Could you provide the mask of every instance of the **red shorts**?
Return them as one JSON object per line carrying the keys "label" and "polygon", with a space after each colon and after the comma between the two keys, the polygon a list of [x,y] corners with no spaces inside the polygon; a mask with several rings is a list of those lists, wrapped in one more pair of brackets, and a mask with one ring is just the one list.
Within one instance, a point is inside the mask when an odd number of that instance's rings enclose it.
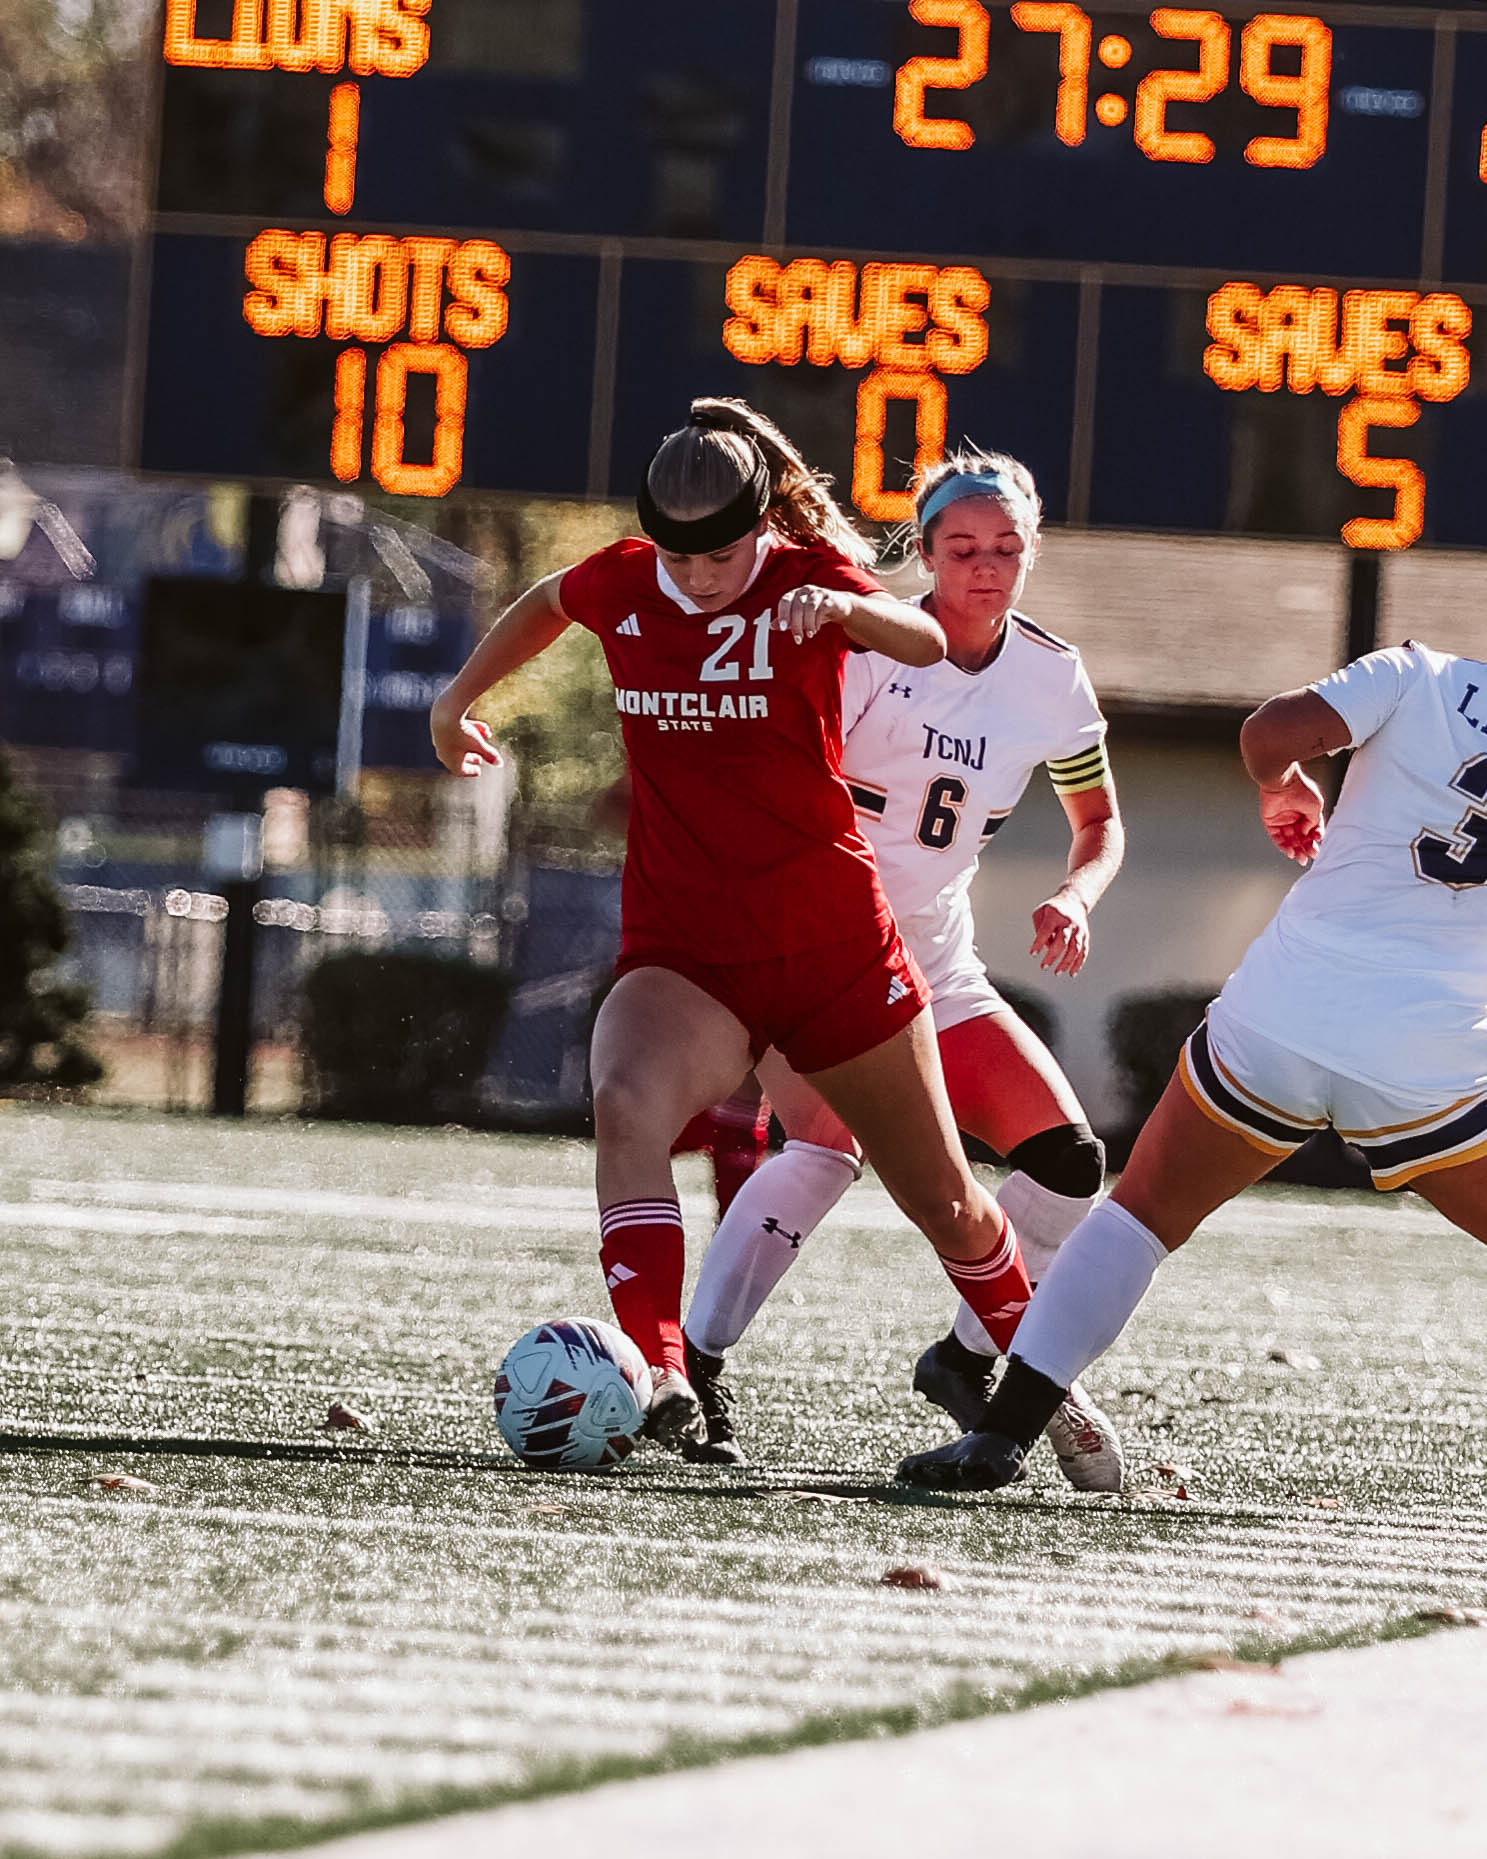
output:
{"label": "red shorts", "polygon": [[746,1028],[755,1062],[773,1045],[798,1073],[809,1074],[855,1059],[902,1031],[930,1002],[930,988],[892,923],[865,936],[809,951],[752,963],[702,964],[671,945],[627,943],[616,966],[616,977],[639,968],[658,967],[680,974],[730,1011]]}

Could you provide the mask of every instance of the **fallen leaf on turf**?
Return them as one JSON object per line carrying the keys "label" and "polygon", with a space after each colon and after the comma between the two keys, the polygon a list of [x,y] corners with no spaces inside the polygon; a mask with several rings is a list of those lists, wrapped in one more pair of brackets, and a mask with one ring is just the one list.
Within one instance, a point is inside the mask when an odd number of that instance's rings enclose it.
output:
{"label": "fallen leaf on turf", "polygon": [[944,1575],[928,1566],[896,1566],[886,1570],[880,1578],[880,1584],[914,1590],[943,1590],[953,1585]]}
{"label": "fallen leaf on turf", "polygon": [[144,1492],[154,1492],[157,1488],[153,1483],[138,1477],[121,1473],[102,1473],[94,1476],[83,1482],[103,1490],[124,1490]]}
{"label": "fallen leaf on turf", "polygon": [[1326,1510],[1339,1510],[1343,1507],[1341,1499],[1335,1496],[1318,1496],[1308,1499],[1309,1507]]}
{"label": "fallen leaf on turf", "polygon": [[1130,1497],[1156,1499],[1168,1501],[1188,1500],[1189,1495],[1185,1486],[1180,1484],[1174,1488],[1163,1486],[1135,1487],[1124,1494]]}
{"label": "fallen leaf on turf", "polygon": [[1315,1372],[1321,1368],[1320,1360],[1315,1356],[1303,1351],[1296,1351],[1276,1348],[1269,1351],[1268,1360],[1273,1363],[1306,1372]]}
{"label": "fallen leaf on turf", "polygon": [[352,1430],[369,1431],[373,1428],[371,1419],[338,1401],[331,1401],[323,1426],[323,1430]]}
{"label": "fallen leaf on turf", "polygon": [[1421,1622],[1434,1622],[1456,1625],[1487,1626],[1487,1611],[1480,1609],[1449,1606],[1418,1611],[1413,1617]]}

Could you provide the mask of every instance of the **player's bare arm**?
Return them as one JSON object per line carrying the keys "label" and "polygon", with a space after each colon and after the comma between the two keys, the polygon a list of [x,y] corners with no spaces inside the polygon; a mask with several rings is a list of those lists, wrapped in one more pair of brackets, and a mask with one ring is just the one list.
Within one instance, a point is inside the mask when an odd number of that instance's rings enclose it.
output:
{"label": "player's bare arm", "polygon": [[1288,857],[1303,865],[1315,857],[1323,835],[1324,795],[1301,766],[1347,747],[1351,739],[1349,727],[1336,710],[1313,689],[1298,689],[1276,696],[1247,718],[1241,730],[1241,753],[1247,771],[1259,790],[1262,825],[1274,844]]}
{"label": "player's bare arm", "polygon": [[449,772],[467,777],[477,775],[483,767],[499,765],[501,759],[485,724],[469,715],[470,708],[484,692],[549,647],[571,623],[558,598],[561,570],[532,585],[498,617],[430,710],[430,733],[440,762]]}
{"label": "player's bare arm", "polygon": [[840,605],[831,614],[855,643],[909,666],[928,666],[937,663],[947,655],[945,634],[939,622],[921,607],[904,603],[886,594],[867,596],[806,588],[797,593],[821,593]]}
{"label": "player's bare arm", "polygon": [[1090,944],[1089,915],[1121,866],[1126,841],[1114,785],[1106,785],[1086,791],[1059,795],[1072,832],[1065,884],[1033,911],[1034,938],[1030,951],[1043,969],[1072,976],[1078,973],[1087,959]]}

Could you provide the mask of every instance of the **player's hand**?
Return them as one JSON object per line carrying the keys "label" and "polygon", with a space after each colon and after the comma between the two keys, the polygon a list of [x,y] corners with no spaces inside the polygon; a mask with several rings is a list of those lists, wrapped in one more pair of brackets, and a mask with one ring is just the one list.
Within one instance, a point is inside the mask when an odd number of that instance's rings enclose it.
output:
{"label": "player's hand", "polygon": [[433,745],[440,762],[451,774],[473,778],[486,766],[499,766],[502,758],[494,745],[488,725],[464,712],[449,714],[436,702],[431,711],[430,726]]}
{"label": "player's hand", "polygon": [[1284,855],[1303,866],[1316,856],[1324,835],[1324,796],[1316,784],[1298,766],[1294,765],[1280,784],[1260,788],[1259,803],[1261,820],[1270,839]]}
{"label": "player's hand", "polygon": [[774,624],[776,630],[789,632],[797,644],[814,637],[828,622],[844,623],[851,615],[850,600],[841,593],[813,585],[805,585],[787,592],[776,605]]}
{"label": "player's hand", "polygon": [[1087,908],[1072,890],[1064,888],[1034,909],[1032,920],[1035,934],[1029,953],[1039,959],[1040,968],[1059,974],[1077,975],[1088,956],[1090,938]]}

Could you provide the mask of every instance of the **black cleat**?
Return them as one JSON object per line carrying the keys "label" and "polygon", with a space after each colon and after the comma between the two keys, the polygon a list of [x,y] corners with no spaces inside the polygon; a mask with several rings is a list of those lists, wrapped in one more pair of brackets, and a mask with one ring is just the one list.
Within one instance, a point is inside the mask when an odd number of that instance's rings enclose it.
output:
{"label": "black cleat", "polygon": [[683,1376],[670,1372],[661,1375],[653,1382],[653,1393],[647,1412],[643,1430],[646,1436],[668,1449],[684,1449],[688,1443],[706,1439],[706,1425],[697,1393]]}
{"label": "black cleat", "polygon": [[995,1358],[976,1356],[952,1334],[933,1343],[922,1353],[915,1365],[912,1384],[914,1390],[945,1411],[964,1432],[971,1431],[983,1417],[989,1393],[989,1378]]}
{"label": "black cleat", "polygon": [[908,1456],[898,1467],[897,1480],[917,1487],[942,1490],[987,1491],[999,1489],[1016,1481],[1022,1473],[1024,1452],[1017,1443],[1003,1434],[970,1431],[944,1447]]}
{"label": "black cleat", "polygon": [[744,1456],[735,1436],[732,1413],[736,1400],[732,1390],[720,1379],[725,1364],[723,1357],[704,1354],[684,1337],[685,1359],[688,1377],[697,1396],[705,1426],[705,1437],[685,1437],[681,1443],[682,1456],[687,1462],[720,1465],[743,1465]]}

